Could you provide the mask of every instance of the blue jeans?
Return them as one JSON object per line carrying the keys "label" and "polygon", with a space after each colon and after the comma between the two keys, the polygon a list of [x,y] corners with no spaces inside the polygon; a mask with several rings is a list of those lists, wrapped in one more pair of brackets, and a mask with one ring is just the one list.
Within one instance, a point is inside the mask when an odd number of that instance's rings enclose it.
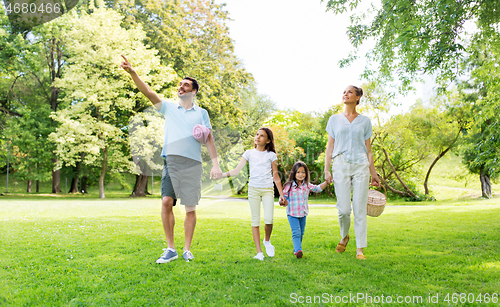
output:
{"label": "blue jeans", "polygon": [[306,216],[299,218],[288,215],[288,220],[291,228],[292,234],[293,245],[294,249],[294,253],[295,253],[302,249],[301,245],[305,229],[306,221]]}

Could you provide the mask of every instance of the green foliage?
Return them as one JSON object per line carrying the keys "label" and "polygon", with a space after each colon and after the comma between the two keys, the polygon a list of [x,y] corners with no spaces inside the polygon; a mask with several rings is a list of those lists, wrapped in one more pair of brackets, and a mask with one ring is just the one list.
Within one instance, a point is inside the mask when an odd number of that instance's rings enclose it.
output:
{"label": "green foliage", "polygon": [[264,122],[264,126],[277,126],[286,128],[291,129],[298,128],[299,126],[302,115],[299,111],[293,110],[279,110],[272,113],[270,117]]}
{"label": "green foliage", "polygon": [[129,144],[132,158],[136,167],[132,172],[136,174],[151,175],[152,171],[160,172],[163,168],[163,160],[161,157],[161,153],[163,141],[165,120],[163,116],[159,113],[155,107],[151,106],[143,111],[136,114],[131,118],[128,126],[129,138]]}
{"label": "green foliage", "polygon": [[[83,11],[80,16],[73,14],[71,31],[67,32],[68,42],[67,49],[71,55],[68,60],[71,64],[62,79],[57,80],[56,85],[67,93],[64,99],[72,106],[54,113],[53,118],[60,123],[56,133],[51,136],[57,146],[58,168],[64,164],[73,166],[80,161],[87,165],[100,163],[103,175],[108,169],[112,172],[136,171],[130,157],[126,131],[130,118],[134,113],[148,105],[143,96],[134,89],[131,78],[119,68],[120,55],[126,51],[134,65],[135,69],[150,86],[155,91],[168,84],[172,85],[176,77],[172,69],[161,65],[155,50],[148,49],[143,44],[144,32],[139,28],[122,29],[120,25],[122,18],[119,14],[109,9],[99,8],[90,15]],[[87,33],[94,33],[90,37]]]}
{"label": "green foliage", "polygon": [[[380,4],[375,3],[367,9],[361,8],[359,0],[327,0],[327,8],[337,14],[347,11],[347,7],[356,13],[351,17],[351,23],[347,32],[352,45],[356,49],[367,41],[375,40],[375,46],[370,52],[368,57],[379,64],[378,69],[371,69],[369,64],[363,75],[376,77],[380,80],[391,81],[395,72],[404,89],[409,89],[412,81],[418,79],[421,73],[438,74],[441,81],[455,79],[460,72],[460,62],[466,54],[468,43],[465,31],[467,23],[477,21],[479,33],[484,32],[488,27],[496,25],[500,20],[500,13],[497,8],[498,1],[476,1],[472,0],[460,1],[453,0],[431,1],[393,0],[384,1]],[[341,62],[349,63],[355,55],[351,57]]]}
{"label": "green foliage", "polygon": [[48,139],[48,135],[55,130],[49,117],[51,111],[49,106],[45,104],[41,104],[34,111],[26,106],[19,110],[22,116],[10,119],[8,128],[4,132],[4,136],[8,141],[7,146],[10,146],[10,163],[11,170],[14,170],[14,176],[21,180],[37,180],[41,181],[46,180],[50,177],[53,165],[52,161],[53,157],[52,151],[54,146]]}
{"label": "green foliage", "polygon": [[480,35],[474,37],[471,55],[466,63],[466,67],[471,74],[470,80],[461,83],[460,87],[462,96],[462,100],[451,107],[453,113],[462,117],[467,123],[464,141],[461,148],[464,158],[464,163],[472,173],[485,175],[495,180],[500,177],[500,119],[498,115],[500,111],[500,70],[498,63],[500,56],[500,34],[490,29],[487,37]]}
{"label": "green foliage", "polygon": [[302,160],[304,156],[304,152],[303,148],[297,146],[295,141],[290,135],[288,131],[284,128],[280,126],[271,126],[274,136],[274,140],[278,161],[278,165],[280,173],[280,176],[283,182],[287,180],[292,167],[295,162]]}
{"label": "green foliage", "polygon": [[362,84],[363,92],[363,96],[361,100],[361,103],[358,107],[358,111],[364,115],[368,116],[372,121],[372,125],[376,127],[382,126],[385,121],[387,117],[389,117],[391,107],[399,105],[394,102],[394,94],[386,91],[380,83],[376,81],[372,81],[367,83]]}
{"label": "green foliage", "polygon": [[[427,182],[422,180],[424,176],[423,161],[430,157],[439,159],[455,145],[460,129],[456,119],[444,112],[444,105],[448,100],[441,97],[442,101],[436,98],[429,106],[424,106],[420,100],[416,102],[407,113],[396,115],[389,118],[389,112],[394,96],[382,89],[379,83],[374,82],[362,85],[365,93],[360,110],[374,121],[373,128],[372,149],[376,168],[389,185],[397,190],[404,191],[399,195],[416,199],[427,199],[427,196],[422,197],[418,195],[421,188],[421,182],[424,182],[425,193],[428,193]],[[416,195],[410,195],[409,189]],[[394,171],[390,164],[388,158],[394,167]],[[427,174],[430,175],[430,170],[426,170]],[[405,188],[401,181],[409,188]],[[398,174],[401,180],[397,178]]]}
{"label": "green foliage", "polygon": [[[416,129],[423,129],[423,123],[416,121],[419,116],[410,112],[391,117],[389,121],[381,127],[374,129],[374,134],[372,142],[372,149],[374,156],[375,168],[389,184],[399,190],[404,190],[402,185],[396,177],[396,173],[410,189],[415,192],[418,191],[420,183],[422,180],[422,167],[421,162],[429,156],[430,146],[425,140],[425,135],[420,133],[416,133]],[[394,171],[385,157],[384,149],[394,167]]]}
{"label": "green foliage", "polygon": [[253,81],[253,77],[242,68],[234,53],[234,46],[229,34],[229,29],[226,24],[229,19],[228,12],[224,10],[224,6],[211,1],[198,0],[178,1],[145,0],[131,4],[130,2],[108,1],[107,5],[116,9],[124,15],[123,26],[126,28],[140,24],[146,33],[145,44],[157,50],[163,64],[170,66],[175,70],[179,77],[190,76],[196,78],[201,86],[197,98],[199,105],[207,110],[210,116],[214,129],[221,129],[227,127],[233,129],[244,125],[242,111],[239,107],[241,102],[241,92]]}
{"label": "green foliage", "polygon": [[[254,145],[250,140],[269,112],[274,107],[268,98],[257,94],[251,75],[244,70],[234,54],[234,48],[226,22],[230,19],[223,6],[211,1],[194,0],[184,1],[171,1],[148,0],[133,3],[107,0],[106,5],[114,8],[125,16],[121,26],[126,28],[141,25],[146,34],[144,43],[157,50],[162,63],[171,67],[179,77],[190,76],[196,78],[200,84],[200,90],[196,98],[197,103],[208,111],[211,120],[219,157],[223,160],[220,164],[230,166],[242,156],[235,153],[242,143],[246,146]],[[204,171],[207,179],[211,166],[208,152],[203,148]],[[241,182],[234,185],[240,187]]]}
{"label": "green foliage", "polygon": [[[180,78],[189,75],[198,79],[202,86],[195,102],[209,111],[220,155],[231,151],[236,145],[247,142],[274,108],[274,104],[256,91],[252,76],[243,69],[234,54],[234,48],[226,22],[230,19],[223,5],[205,1],[164,1],[120,2],[82,1],[76,9],[56,20],[33,29],[28,39],[20,35],[13,35],[6,15],[1,6],[0,23],[0,123],[2,130],[12,116],[19,116],[18,110],[30,100],[30,95],[43,98],[56,113],[52,118],[58,129],[51,140],[56,145],[59,161],[55,167],[68,175],[75,174],[77,167],[81,167],[81,175],[88,175],[89,182],[94,181],[96,170],[107,160],[112,172],[127,171],[149,173],[144,157],[157,157],[156,152],[160,130],[154,130],[151,135],[145,135],[156,127],[147,123],[135,137],[136,148],[129,148],[128,133],[130,119],[151,105],[118,67],[120,54],[125,54],[147,84],[163,98],[174,98],[176,85]],[[124,18],[102,13],[105,5],[117,9]],[[6,147],[4,138],[0,138],[0,157],[6,157]],[[143,157],[135,165],[131,163],[131,149],[135,157]],[[138,145],[141,140],[156,145],[148,146]],[[5,164],[5,159],[1,159],[0,167]],[[104,159],[104,149],[107,155],[109,159]],[[24,90],[29,84],[31,91]],[[207,172],[212,167],[204,167]]]}
{"label": "green foliage", "polygon": [[500,108],[500,98],[498,93],[500,81],[499,75],[498,60],[500,56],[500,36],[496,27],[483,27],[484,33],[478,33],[471,38],[471,45],[468,51],[470,55],[463,64],[463,68],[471,76],[466,80],[462,80],[459,84],[459,100],[449,107],[451,113],[455,118],[459,118],[464,122],[463,137],[460,148],[463,158],[463,162],[471,173],[478,174],[480,179],[483,197],[492,198],[490,179],[497,180],[500,174],[500,135],[499,131],[500,123],[498,115]]}

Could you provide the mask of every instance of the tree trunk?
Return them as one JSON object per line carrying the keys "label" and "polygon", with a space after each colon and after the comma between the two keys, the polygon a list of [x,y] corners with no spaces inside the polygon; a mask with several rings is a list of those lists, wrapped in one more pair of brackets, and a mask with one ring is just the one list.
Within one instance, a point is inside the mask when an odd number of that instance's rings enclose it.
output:
{"label": "tree trunk", "polygon": [[69,189],[68,193],[77,193],[79,192],[78,187],[79,179],[78,175],[75,174],[72,179],[70,186],[70,191]]}
{"label": "tree trunk", "polygon": [[[36,193],[39,193],[39,180],[37,180],[35,181],[36,187]],[[37,172],[38,174],[40,170],[39,168],[39,164],[37,161]]]}
{"label": "tree trunk", "polygon": [[[77,193],[79,192],[78,187],[79,179],[81,168],[82,163],[80,160],[76,165],[76,172],[73,178],[72,179],[69,193]],[[81,154],[82,159],[83,158],[83,154]]]}
{"label": "tree trunk", "polygon": [[32,189],[32,180],[30,180],[32,179],[28,180],[27,187],[27,193],[31,193]]}
{"label": "tree trunk", "polygon": [[145,197],[146,195],[148,180],[149,176],[144,175],[140,174],[142,175],[136,175],[136,180],[133,191],[131,195],[131,196],[136,197]]}
{"label": "tree trunk", "polygon": [[442,158],[453,146],[457,141],[460,135],[463,128],[461,124],[458,130],[458,132],[455,138],[448,148],[443,151],[438,155],[429,168],[429,169],[426,175],[424,183],[425,195],[427,195],[429,194],[428,185],[428,181],[432,169],[440,158]]}
{"label": "tree trunk", "polygon": [[99,180],[99,198],[103,199],[104,197],[105,199],[104,186],[104,180],[106,172],[107,166],[107,145],[103,150],[103,160],[101,174]]}
{"label": "tree trunk", "polygon": [[387,188],[387,190],[391,191],[393,193],[403,197],[409,197],[413,196],[404,191],[400,191],[393,188],[387,183],[384,177],[380,174],[378,174],[379,178],[380,179],[382,184]]}
{"label": "tree trunk", "polygon": [[[60,188],[60,170],[57,170],[52,172],[52,193],[61,193],[62,191]],[[54,162],[54,165],[57,161],[57,158]]]}
{"label": "tree trunk", "polygon": [[489,175],[484,171],[484,167],[481,167],[480,180],[481,181],[482,197],[490,199],[491,198],[492,198],[491,184]]}
{"label": "tree trunk", "polygon": [[[60,46],[60,42],[53,36],[50,41],[49,46],[47,46],[47,52],[46,56],[49,69],[50,79],[51,83],[62,76],[63,54]],[[58,97],[60,90],[52,85],[51,90],[50,97],[48,97],[51,108],[55,113],[58,108]],[[60,182],[60,171],[58,170],[52,172],[52,193],[61,193]],[[55,165],[58,160],[56,157],[53,161]],[[55,119],[51,121],[55,123]]]}
{"label": "tree trunk", "polygon": [[149,189],[149,184],[148,177],[149,177],[151,176],[146,176],[145,183],[145,195],[153,195],[149,192],[148,187]]}
{"label": "tree trunk", "polygon": [[398,180],[409,195],[413,197],[418,198],[413,191],[412,192],[409,188],[398,175],[396,170],[391,162],[389,157],[385,149],[383,147],[382,149],[383,151],[387,161],[393,172],[393,173]]}
{"label": "tree trunk", "polygon": [[81,188],[81,192],[85,194],[88,193],[87,188],[87,176],[83,176],[82,179]]}
{"label": "tree trunk", "polygon": [[432,168],[433,168],[440,158],[442,158],[451,148],[451,146],[445,150],[440,153],[434,160],[430,166],[428,170],[424,181],[424,185],[425,195],[429,195],[428,182]]}

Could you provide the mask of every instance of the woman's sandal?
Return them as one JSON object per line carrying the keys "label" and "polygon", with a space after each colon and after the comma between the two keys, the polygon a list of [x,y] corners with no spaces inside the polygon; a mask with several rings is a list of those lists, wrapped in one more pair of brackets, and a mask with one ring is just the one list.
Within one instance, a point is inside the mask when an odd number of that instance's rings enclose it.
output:
{"label": "woman's sandal", "polygon": [[341,253],[345,251],[350,238],[351,237],[347,236],[347,242],[344,244],[338,243],[338,244],[335,250],[337,253]]}
{"label": "woman's sandal", "polygon": [[362,254],[357,254],[356,257],[356,259],[362,260],[366,260],[366,257]]}

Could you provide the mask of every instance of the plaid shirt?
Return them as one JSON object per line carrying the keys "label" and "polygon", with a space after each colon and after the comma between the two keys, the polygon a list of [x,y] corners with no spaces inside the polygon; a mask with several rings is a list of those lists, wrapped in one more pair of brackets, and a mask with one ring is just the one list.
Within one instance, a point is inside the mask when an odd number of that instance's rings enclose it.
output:
{"label": "plaid shirt", "polygon": [[287,211],[287,215],[295,217],[303,217],[308,215],[308,200],[309,192],[312,191],[317,193],[322,192],[321,186],[317,185],[310,184],[298,186],[294,181],[290,184],[286,185],[283,192],[288,201]]}

